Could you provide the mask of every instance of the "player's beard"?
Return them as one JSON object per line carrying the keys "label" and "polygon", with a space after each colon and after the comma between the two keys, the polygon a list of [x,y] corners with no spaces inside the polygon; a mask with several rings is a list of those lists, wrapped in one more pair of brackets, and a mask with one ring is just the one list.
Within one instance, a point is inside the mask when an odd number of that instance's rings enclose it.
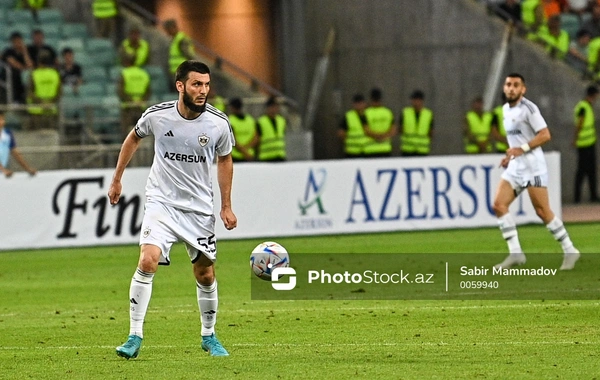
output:
{"label": "player's beard", "polygon": [[184,105],[192,111],[197,113],[201,113],[205,111],[206,104],[206,100],[203,105],[198,105],[194,103],[192,96],[189,95],[184,86],[183,101]]}
{"label": "player's beard", "polygon": [[520,94],[516,94],[513,96],[509,96],[505,94],[507,102],[512,105],[516,104],[520,100],[523,95],[522,93],[518,93]]}

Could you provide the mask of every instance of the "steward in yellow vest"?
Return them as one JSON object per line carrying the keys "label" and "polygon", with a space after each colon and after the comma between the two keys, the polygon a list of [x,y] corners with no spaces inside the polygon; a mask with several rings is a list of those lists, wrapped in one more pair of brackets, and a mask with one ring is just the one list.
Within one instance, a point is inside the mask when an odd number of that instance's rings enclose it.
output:
{"label": "steward in yellow vest", "polygon": [[362,94],[355,94],[352,99],[352,109],[346,112],[338,130],[338,135],[344,142],[344,150],[346,158],[356,158],[363,157],[363,149],[367,139],[364,133],[364,127],[367,123],[365,112],[367,105],[365,98]]}
{"label": "steward in yellow vest", "polygon": [[[491,134],[495,143],[495,148],[496,152],[501,153],[505,153],[508,148],[506,133],[504,126],[503,117],[503,103],[494,108],[492,114],[493,114],[491,124]],[[502,96],[504,103],[506,98],[503,93]]]}
{"label": "steward in yellow vest", "polygon": [[386,157],[391,155],[392,149],[392,142],[391,138],[397,134],[397,127],[395,123],[393,112],[388,108],[382,105],[382,93],[380,89],[375,88],[371,90],[371,105],[365,110],[365,114],[368,124],[365,128],[365,134],[367,138],[363,152],[366,157]]}
{"label": "steward in yellow vest", "polygon": [[146,107],[146,102],[149,98],[151,94],[151,90],[150,83],[151,79],[147,71],[141,67],[133,66],[133,57],[128,56],[122,59],[124,68],[122,70],[117,87],[118,94],[121,101],[121,131],[124,136],[128,134],[132,127],[134,126]]}
{"label": "steward in yellow vest", "polygon": [[469,154],[486,153],[490,153],[492,149],[490,141],[492,114],[488,112],[483,112],[483,99],[480,96],[472,101],[472,109],[466,113],[465,122],[463,131],[465,148],[465,153]]}
{"label": "steward in yellow vest", "polygon": [[537,36],[537,32],[540,27],[545,23],[545,15],[543,7],[541,0],[525,0],[521,2],[521,19],[526,30],[527,34],[527,38],[531,40],[536,40]]}
{"label": "steward in yellow vest", "polygon": [[570,39],[568,32],[561,29],[560,16],[554,16],[548,20],[548,24],[540,27],[537,36],[538,41],[542,43],[545,46],[546,50],[552,58],[564,59],[569,49]]}
{"label": "steward in yellow vest", "polygon": [[576,146],[578,155],[577,168],[575,180],[575,203],[581,202],[581,192],[584,179],[587,176],[590,193],[590,201],[595,202],[600,201],[597,190],[597,171],[595,146],[596,144],[596,133],[594,112],[592,106],[600,91],[594,86],[589,86],[586,91],[586,98],[577,103],[574,110],[575,137],[574,144]]}
{"label": "steward in yellow vest", "polygon": [[233,132],[235,140],[235,144],[231,154],[234,161],[237,162],[254,161],[256,158],[255,148],[259,141],[256,120],[249,114],[242,112],[243,104],[241,98],[233,98],[229,103],[230,110],[229,119]]}
{"label": "steward in yellow vest", "polygon": [[279,114],[279,106],[275,98],[271,96],[266,103],[266,112],[258,120],[260,139],[258,157],[259,161],[269,161],[273,162],[280,161],[285,161],[287,156],[286,151],[285,135],[287,123],[284,117]]}
{"label": "steward in yellow vest", "polygon": [[221,96],[215,93],[214,94],[211,88],[211,94],[209,94],[208,102],[220,111],[225,112],[227,107],[226,108],[226,103],[225,99]]}
{"label": "steward in yellow vest", "polygon": [[[115,39],[116,35],[118,9],[117,0],[94,0],[92,4],[92,12],[95,20],[96,28],[96,37]],[[114,40],[113,43],[117,43]]]}
{"label": "steward in yellow vest", "polygon": [[144,66],[148,61],[150,50],[149,45],[147,41],[141,38],[141,33],[139,28],[135,27],[130,29],[128,38],[124,40],[121,44],[119,51],[121,57],[125,56],[125,55],[133,57],[133,66]]}
{"label": "steward in yellow vest", "polygon": [[53,66],[52,56],[46,51],[42,51],[39,55],[38,60],[38,67],[32,71],[30,81],[28,103],[32,105],[28,109],[31,118],[30,129],[52,128],[56,128],[57,104],[61,94],[61,81],[59,72]]}
{"label": "steward in yellow vest", "polygon": [[401,128],[401,156],[424,156],[430,154],[431,144],[431,139],[433,131],[433,112],[424,106],[424,92],[417,90],[410,95],[411,106],[403,109]]}
{"label": "steward in yellow vest", "polygon": [[179,30],[176,21],[171,19],[164,21],[163,26],[168,35],[173,38],[172,39],[169,50],[169,70],[172,75],[175,75],[177,69],[180,64],[187,60],[195,59],[195,53],[192,41],[185,33]]}

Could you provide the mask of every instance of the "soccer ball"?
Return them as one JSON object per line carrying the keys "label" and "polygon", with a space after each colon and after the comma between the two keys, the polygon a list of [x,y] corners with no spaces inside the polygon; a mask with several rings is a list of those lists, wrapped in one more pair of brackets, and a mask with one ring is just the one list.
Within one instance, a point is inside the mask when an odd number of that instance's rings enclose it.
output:
{"label": "soccer ball", "polygon": [[290,263],[289,255],[285,248],[276,242],[264,242],[255,247],[250,256],[250,266],[253,273],[259,278],[267,281],[271,281],[271,274],[273,269],[279,267],[288,267]]}

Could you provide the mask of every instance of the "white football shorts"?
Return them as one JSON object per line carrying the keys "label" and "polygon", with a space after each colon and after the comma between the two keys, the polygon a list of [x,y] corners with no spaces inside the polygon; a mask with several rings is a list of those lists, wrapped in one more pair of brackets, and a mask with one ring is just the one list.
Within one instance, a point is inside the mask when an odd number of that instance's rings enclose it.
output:
{"label": "white football shorts", "polygon": [[175,242],[183,241],[192,263],[196,262],[200,257],[201,253],[212,261],[216,261],[216,240],[214,232],[215,224],[215,216],[189,212],[165,206],[161,203],[147,200],[143,220],[140,237],[140,245],[147,244],[158,246],[161,250],[160,265],[170,265],[170,249]]}
{"label": "white football shorts", "polygon": [[509,182],[514,191],[517,196],[522,192],[528,187],[548,187],[548,172],[540,175],[533,175],[532,173],[522,172],[515,172],[506,170],[502,173],[501,178]]}

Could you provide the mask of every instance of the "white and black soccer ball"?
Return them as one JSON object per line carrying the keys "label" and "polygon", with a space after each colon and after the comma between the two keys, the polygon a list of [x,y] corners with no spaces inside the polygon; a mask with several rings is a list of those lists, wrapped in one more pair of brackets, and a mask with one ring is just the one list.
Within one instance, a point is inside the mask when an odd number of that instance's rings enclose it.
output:
{"label": "white and black soccer ball", "polygon": [[289,255],[286,249],[276,242],[264,242],[255,247],[250,256],[250,266],[253,273],[262,280],[270,281],[272,270],[279,267],[289,267],[290,263]]}

